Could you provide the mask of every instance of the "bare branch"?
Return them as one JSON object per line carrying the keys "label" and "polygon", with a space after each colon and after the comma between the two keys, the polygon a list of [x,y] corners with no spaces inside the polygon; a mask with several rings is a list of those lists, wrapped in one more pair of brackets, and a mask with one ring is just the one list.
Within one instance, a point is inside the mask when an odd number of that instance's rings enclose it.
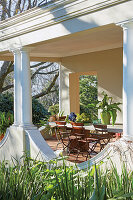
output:
{"label": "bare branch", "polygon": [[10,62],[9,63],[7,73],[8,74],[13,71],[14,71],[14,62],[12,61]]}
{"label": "bare branch", "polygon": [[16,15],[19,11],[20,13],[20,10],[21,0],[19,0],[16,2],[15,11],[14,9],[14,14],[12,15]]}
{"label": "bare branch", "polygon": [[34,68],[46,63],[47,62],[42,62],[38,63],[34,65],[30,66],[30,68]]}
{"label": "bare branch", "polygon": [[40,67],[40,68],[36,70],[36,71],[31,77],[32,80],[35,76],[36,75],[38,74],[40,70],[45,69],[51,66],[52,65],[54,64],[52,63],[48,64],[50,65]]}
{"label": "bare branch", "polygon": [[37,0],[34,0],[33,3],[33,7],[37,6]]}
{"label": "bare branch", "polygon": [[23,2],[21,12],[25,11],[24,10],[26,0],[23,0]]}
{"label": "bare branch", "polygon": [[6,16],[6,13],[9,13],[7,12],[6,1],[4,0],[2,1],[0,1],[0,3],[2,7],[2,9],[1,20],[5,20]]}
{"label": "bare branch", "polygon": [[8,11],[8,17],[11,17],[11,0],[9,0]]}
{"label": "bare branch", "polygon": [[33,96],[34,99],[35,97],[35,99],[43,96],[50,93],[53,87],[54,86],[57,79],[59,75],[59,71],[54,77],[52,82],[50,84],[48,88],[44,91],[38,94]]}
{"label": "bare branch", "polygon": [[60,70],[57,69],[55,70],[54,70],[50,72],[45,73],[41,72],[36,73],[38,74],[45,75],[51,74],[55,74],[54,73]]}
{"label": "bare branch", "polygon": [[14,85],[12,83],[11,85],[7,85],[7,86],[2,88],[2,92],[3,92],[14,87]]}
{"label": "bare branch", "polygon": [[31,4],[31,0],[28,0],[28,5],[27,10],[31,8],[32,7]]}

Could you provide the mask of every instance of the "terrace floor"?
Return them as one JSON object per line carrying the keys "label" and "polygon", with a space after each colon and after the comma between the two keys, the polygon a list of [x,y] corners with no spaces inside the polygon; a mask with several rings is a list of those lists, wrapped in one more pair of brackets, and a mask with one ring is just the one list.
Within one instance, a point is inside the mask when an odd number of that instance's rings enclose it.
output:
{"label": "terrace floor", "polygon": [[[77,153],[72,153],[68,156],[67,160],[72,161],[70,162],[80,163],[86,161],[86,154],[82,155],[83,154],[79,154],[77,158]],[[58,143],[57,139],[55,138],[51,139],[46,139],[46,141],[51,148],[55,151],[63,148],[62,147],[61,145],[58,145],[57,150],[56,147]],[[100,148],[97,146],[95,150],[96,152],[100,152]],[[96,155],[91,155],[91,157],[95,156]]]}

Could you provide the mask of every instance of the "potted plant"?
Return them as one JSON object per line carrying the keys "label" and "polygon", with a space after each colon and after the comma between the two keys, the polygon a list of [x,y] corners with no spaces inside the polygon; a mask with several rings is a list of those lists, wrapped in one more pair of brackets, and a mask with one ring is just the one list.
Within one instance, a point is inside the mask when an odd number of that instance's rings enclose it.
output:
{"label": "potted plant", "polygon": [[57,116],[58,121],[65,121],[66,116],[64,116],[64,111],[60,111]]}
{"label": "potted plant", "polygon": [[76,120],[77,115],[73,112],[70,113],[68,118],[71,124],[73,125],[73,122],[77,121]]}
{"label": "potted plant", "polygon": [[77,121],[73,122],[73,126],[84,126],[84,122],[83,124],[84,120],[82,116],[83,112],[80,116],[80,114],[77,114],[76,120]]}
{"label": "potted plant", "polygon": [[65,119],[66,123],[70,123],[69,116],[68,114]]}
{"label": "potted plant", "polygon": [[66,125],[66,121],[56,121],[55,120],[56,124],[61,125]]}
{"label": "potted plant", "polygon": [[57,104],[50,106],[48,111],[52,114],[51,115],[49,119],[49,122],[53,122],[57,120],[57,115],[59,112],[59,105]]}
{"label": "potted plant", "polygon": [[60,111],[56,117],[57,121],[56,120],[56,124],[61,125],[66,125],[66,121],[65,120],[66,116],[64,116],[64,111]]}
{"label": "potted plant", "polygon": [[89,105],[90,107],[93,106],[93,107],[95,106],[96,108],[101,110],[100,116],[101,115],[102,124],[106,124],[104,125],[110,124],[110,119],[112,119],[112,125],[114,125],[117,117],[117,110],[121,111],[121,108],[120,110],[119,105],[122,103],[116,102],[118,103],[113,103],[113,101],[112,97],[110,97],[104,92],[102,92],[103,98],[101,101],[97,101],[95,104],[91,104]]}
{"label": "potted plant", "polygon": [[70,119],[72,125],[75,126],[83,126],[84,124],[84,122],[88,121],[88,116],[84,113],[75,115],[75,113],[73,114],[74,113],[70,114],[69,120]]}

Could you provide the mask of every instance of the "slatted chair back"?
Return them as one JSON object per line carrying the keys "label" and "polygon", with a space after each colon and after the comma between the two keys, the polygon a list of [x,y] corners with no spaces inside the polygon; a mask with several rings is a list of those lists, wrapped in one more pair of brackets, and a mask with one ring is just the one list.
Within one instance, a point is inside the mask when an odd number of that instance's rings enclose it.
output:
{"label": "slatted chair back", "polygon": [[100,133],[103,134],[108,133],[107,126],[108,125],[97,124],[93,124],[93,125],[95,129],[96,133]]}

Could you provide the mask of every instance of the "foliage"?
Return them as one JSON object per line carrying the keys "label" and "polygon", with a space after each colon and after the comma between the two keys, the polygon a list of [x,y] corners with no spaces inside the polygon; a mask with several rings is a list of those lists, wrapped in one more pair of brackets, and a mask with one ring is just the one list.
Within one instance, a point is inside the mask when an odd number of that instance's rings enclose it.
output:
{"label": "foliage", "polygon": [[87,113],[89,115],[89,119],[91,123],[92,121],[97,119],[98,115],[97,109],[94,107],[88,107],[88,104],[95,103],[95,101],[97,101],[98,94],[97,87],[97,77],[95,76],[82,75],[82,77],[81,75],[79,80],[80,88],[80,113]]}
{"label": "foliage", "polygon": [[49,107],[49,111],[51,114],[52,115],[57,115],[59,112],[59,104],[54,104],[56,105],[53,105]]}
{"label": "foliage", "polygon": [[0,94],[0,111],[3,112],[8,113],[9,112],[13,114],[13,104],[14,100],[13,99],[13,94],[11,93],[7,93],[3,94]]}
{"label": "foliage", "polygon": [[77,113],[76,122],[82,123],[83,122],[88,122],[89,120],[88,114],[84,113],[80,114],[82,115],[78,114]]}
{"label": "foliage", "polygon": [[[40,122],[40,120],[42,120],[43,118],[43,120],[48,118],[49,113],[48,112],[38,100],[34,99],[32,99],[32,103],[33,119],[33,123],[36,124]],[[5,114],[6,116],[9,111],[12,115],[14,111],[13,109],[13,105],[14,103],[13,94],[11,93],[6,93],[4,94],[0,94],[0,112],[5,112]]]}
{"label": "foliage", "polygon": [[59,118],[60,117],[64,116],[64,111],[60,111],[58,114]]}
{"label": "foliage", "polygon": [[66,123],[70,123],[69,116],[68,114],[65,119]]}
{"label": "foliage", "polygon": [[84,113],[83,112],[80,116],[80,114],[76,114],[73,112],[72,111],[68,117],[68,120],[73,122],[77,122],[81,123],[84,122],[88,122],[89,120],[88,114]]}
{"label": "foliage", "polygon": [[32,107],[33,113],[32,111],[33,115],[32,118],[33,116],[33,123],[36,124],[40,122],[40,120],[44,120],[44,121],[48,120],[49,114],[48,112],[38,100],[33,98],[32,101]]}
{"label": "foliage", "polygon": [[103,98],[101,101],[98,101],[94,103],[96,104],[92,103],[94,104],[90,104],[87,106],[94,107],[97,109],[100,109],[104,114],[104,112],[108,112],[110,115],[112,119],[112,125],[114,125],[117,117],[117,110],[121,111],[121,108],[120,110],[119,105],[122,104],[118,102],[116,103],[111,102],[113,101],[113,98],[108,96],[105,92],[102,92]]}
{"label": "foliage", "polygon": [[131,200],[133,196],[133,181],[132,183],[133,176],[133,172],[127,172],[125,165],[123,167],[122,173],[120,176],[114,166],[110,169],[105,169],[104,172],[97,166],[93,166],[87,170],[80,170],[75,167],[67,167],[63,161],[63,165],[59,165],[57,161],[50,161],[49,163],[33,160],[27,157],[23,157],[23,163],[17,161],[12,159],[13,163],[11,167],[5,160],[0,165],[0,200],[12,200],[16,199],[23,200],[28,200],[32,199],[36,200],[40,199],[41,200],[76,200],[109,200],[114,199]]}
{"label": "foliage", "polygon": [[9,126],[13,124],[13,114],[9,112],[5,113],[6,112],[0,112],[0,135],[3,134],[5,134],[6,130]]}

